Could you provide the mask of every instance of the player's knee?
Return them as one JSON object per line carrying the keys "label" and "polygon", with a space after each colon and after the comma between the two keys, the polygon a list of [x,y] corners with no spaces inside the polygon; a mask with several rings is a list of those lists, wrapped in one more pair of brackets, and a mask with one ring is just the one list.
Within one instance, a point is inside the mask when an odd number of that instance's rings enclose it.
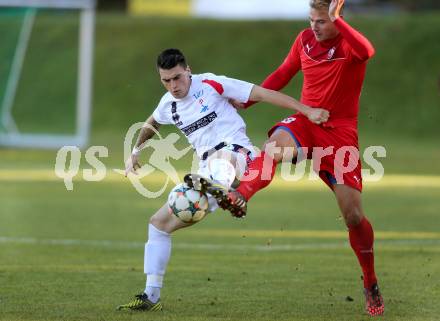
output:
{"label": "player's knee", "polygon": [[153,225],[157,228],[158,228],[165,223],[163,219],[164,218],[162,218],[158,215],[154,214],[156,215],[151,216],[149,222],[149,223]]}
{"label": "player's knee", "polygon": [[285,162],[290,162],[297,157],[297,151],[293,142],[292,142],[290,137],[285,137],[278,135],[272,136],[264,145],[263,148],[266,153],[272,156],[274,160],[278,163]]}
{"label": "player's knee", "polygon": [[347,226],[354,226],[358,225],[361,221],[363,216],[360,207],[356,206],[352,206],[345,208],[342,210],[342,214],[345,222]]}
{"label": "player's knee", "polygon": [[264,152],[269,155],[274,159],[276,163],[279,163],[283,161],[283,148],[278,146],[276,141],[274,140],[269,140],[264,144],[263,148]]}
{"label": "player's knee", "polygon": [[161,214],[163,213],[159,212],[150,217],[149,223],[155,226],[159,230],[168,232],[169,228],[168,229],[169,222],[171,215],[163,215]]}
{"label": "player's knee", "polygon": [[283,154],[281,153],[277,153],[272,156],[274,156],[273,159],[274,159],[276,163],[281,163],[283,160]]}
{"label": "player's knee", "polygon": [[150,218],[149,223],[156,227],[159,230],[170,234],[180,229],[193,225],[195,223],[185,223],[173,215],[171,215],[163,208],[157,212]]}

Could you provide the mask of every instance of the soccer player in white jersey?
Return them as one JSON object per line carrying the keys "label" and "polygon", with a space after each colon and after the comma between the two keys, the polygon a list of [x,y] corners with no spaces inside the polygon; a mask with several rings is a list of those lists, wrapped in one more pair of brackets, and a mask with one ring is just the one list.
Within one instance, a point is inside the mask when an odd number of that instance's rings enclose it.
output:
{"label": "soccer player in white jersey", "polygon": [[[262,101],[302,113],[315,123],[319,124],[327,121],[329,114],[325,109],[311,108],[302,104],[289,96],[242,81],[208,73],[193,76],[184,56],[178,49],[167,49],[160,54],[157,60],[157,66],[161,81],[167,91],[141,131],[132,154],[126,165],[126,174],[140,168],[138,157],[141,146],[154,135],[155,130],[165,124],[174,124],[185,135],[200,159],[200,173],[227,187],[233,183],[230,176],[219,168],[225,168],[225,161],[232,165],[238,178],[246,169],[247,163],[253,156],[253,147],[250,140],[247,136],[245,123],[228,100],[233,99],[241,102],[254,101]],[[160,295],[164,274],[171,254],[171,233],[195,223],[185,223],[169,213],[167,204],[164,204],[150,219],[148,230],[148,240],[145,246],[144,263],[144,271],[146,275],[146,289],[132,301],[117,308],[120,310],[144,310],[155,311],[162,310]],[[209,196],[209,212],[218,208],[216,200]]]}

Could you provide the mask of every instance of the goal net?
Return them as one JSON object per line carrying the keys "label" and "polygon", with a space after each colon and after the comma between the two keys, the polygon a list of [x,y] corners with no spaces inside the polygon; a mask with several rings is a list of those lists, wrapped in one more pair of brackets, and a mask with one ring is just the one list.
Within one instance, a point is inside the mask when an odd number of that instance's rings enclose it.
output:
{"label": "goal net", "polygon": [[89,141],[92,89],[92,71],[94,38],[95,0],[0,0],[0,38],[3,42],[0,51],[0,145],[15,147],[46,148],[57,148],[67,145],[84,147]]}

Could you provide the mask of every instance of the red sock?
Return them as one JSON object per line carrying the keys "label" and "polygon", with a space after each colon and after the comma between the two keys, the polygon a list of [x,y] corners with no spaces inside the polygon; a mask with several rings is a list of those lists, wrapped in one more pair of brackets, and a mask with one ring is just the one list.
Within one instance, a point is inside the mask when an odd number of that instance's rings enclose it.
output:
{"label": "red sock", "polygon": [[257,192],[270,184],[274,176],[276,165],[275,160],[270,156],[264,152],[260,152],[262,153],[252,161],[249,165],[247,173],[242,177],[240,184],[237,190],[239,192],[248,200]]}
{"label": "red sock", "polygon": [[349,238],[351,246],[355,253],[361,266],[363,272],[364,288],[370,288],[373,284],[377,283],[377,280],[374,269],[374,256],[373,249],[374,235],[373,228],[365,216],[358,225],[354,226],[349,226]]}

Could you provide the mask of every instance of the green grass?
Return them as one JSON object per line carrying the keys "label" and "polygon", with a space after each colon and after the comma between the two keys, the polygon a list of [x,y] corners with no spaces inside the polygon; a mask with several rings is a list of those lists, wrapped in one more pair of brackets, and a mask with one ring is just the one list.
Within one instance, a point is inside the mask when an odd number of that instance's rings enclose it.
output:
{"label": "green grass", "polygon": [[[283,61],[296,34],[307,26],[305,22],[274,21],[262,22],[229,22],[181,19],[135,18],[127,19],[118,15],[100,15],[97,26],[96,107],[94,114],[96,125],[95,130],[108,130],[107,124],[119,124],[118,128],[126,128],[135,120],[143,120],[155,107],[163,92],[154,64],[157,54],[163,49],[169,47],[180,47],[187,55],[190,65],[195,73],[208,71],[259,83]],[[419,137],[440,136],[436,121],[440,116],[440,100],[438,84],[438,73],[432,71],[440,69],[440,61],[437,54],[440,50],[436,31],[439,27],[438,15],[423,15],[421,16],[377,17],[368,18],[348,17],[349,21],[369,37],[377,49],[377,54],[369,64],[361,101],[360,128],[369,133],[399,134],[405,137],[415,136]],[[258,107],[259,118],[250,113],[246,118],[252,136],[261,132],[261,128],[268,128],[274,121],[284,117],[285,112],[263,105]],[[301,79],[299,75],[286,88],[287,93],[299,98]],[[110,55],[113,61],[108,61]]]}
{"label": "green grass", "polygon": [[[173,236],[174,248],[163,291],[164,313],[154,314],[116,312],[114,307],[125,302],[144,286],[143,263],[143,248],[148,218],[166,198],[145,200],[124,180],[95,183],[76,181],[74,191],[67,193],[61,181],[35,180],[30,175],[27,181],[15,182],[2,179],[0,186],[1,213],[0,238],[0,320],[10,321],[19,320],[369,320],[363,313],[363,301],[359,268],[345,238],[345,229],[341,221],[332,194],[326,189],[305,190],[297,187],[285,188],[276,184],[258,195],[250,205],[250,215],[244,220],[233,220],[226,212],[218,211],[190,229],[179,231]],[[364,196],[365,208],[377,231],[376,254],[377,272],[381,282],[387,310],[386,320],[436,320],[440,311],[436,299],[440,294],[439,278],[440,224],[437,218],[440,189],[427,186],[416,190],[412,188],[367,187]],[[321,235],[319,231],[335,231],[333,237]],[[294,231],[313,231],[308,238]],[[425,232],[424,236],[411,237],[411,232]],[[383,232],[399,232],[396,239]],[[352,302],[346,300],[347,296],[354,298]]]}
{"label": "green grass", "polygon": [[[282,62],[296,34],[308,25],[303,21],[288,21],[242,22],[189,19],[171,19],[148,17],[143,18],[102,13],[97,16],[95,51],[93,133],[106,135],[113,132],[122,132],[134,122],[143,120],[153,111],[164,91],[159,81],[155,65],[156,55],[166,47],[180,47],[185,53],[194,73],[212,72],[259,83]],[[376,47],[377,53],[369,64],[362,96],[360,116],[360,128],[366,133],[425,138],[440,135],[437,120],[440,116],[440,101],[438,81],[440,68],[438,32],[440,26],[438,14],[427,15],[376,17],[346,17],[351,23],[369,37]],[[76,79],[78,16],[71,14],[50,14],[42,11],[37,17],[24,67],[14,111],[19,126],[22,130],[71,132],[75,127],[71,120],[74,115]],[[12,54],[16,44],[17,28],[21,22],[21,15],[0,15],[0,35],[4,43],[0,49],[1,64],[0,89],[4,89]],[[263,105],[256,108],[260,117],[254,117],[254,113],[248,113],[246,117],[252,137],[261,133],[261,128],[268,128],[274,121],[284,117],[286,112]],[[295,97],[299,97],[301,86],[301,76],[297,76],[286,88],[286,92]]]}

